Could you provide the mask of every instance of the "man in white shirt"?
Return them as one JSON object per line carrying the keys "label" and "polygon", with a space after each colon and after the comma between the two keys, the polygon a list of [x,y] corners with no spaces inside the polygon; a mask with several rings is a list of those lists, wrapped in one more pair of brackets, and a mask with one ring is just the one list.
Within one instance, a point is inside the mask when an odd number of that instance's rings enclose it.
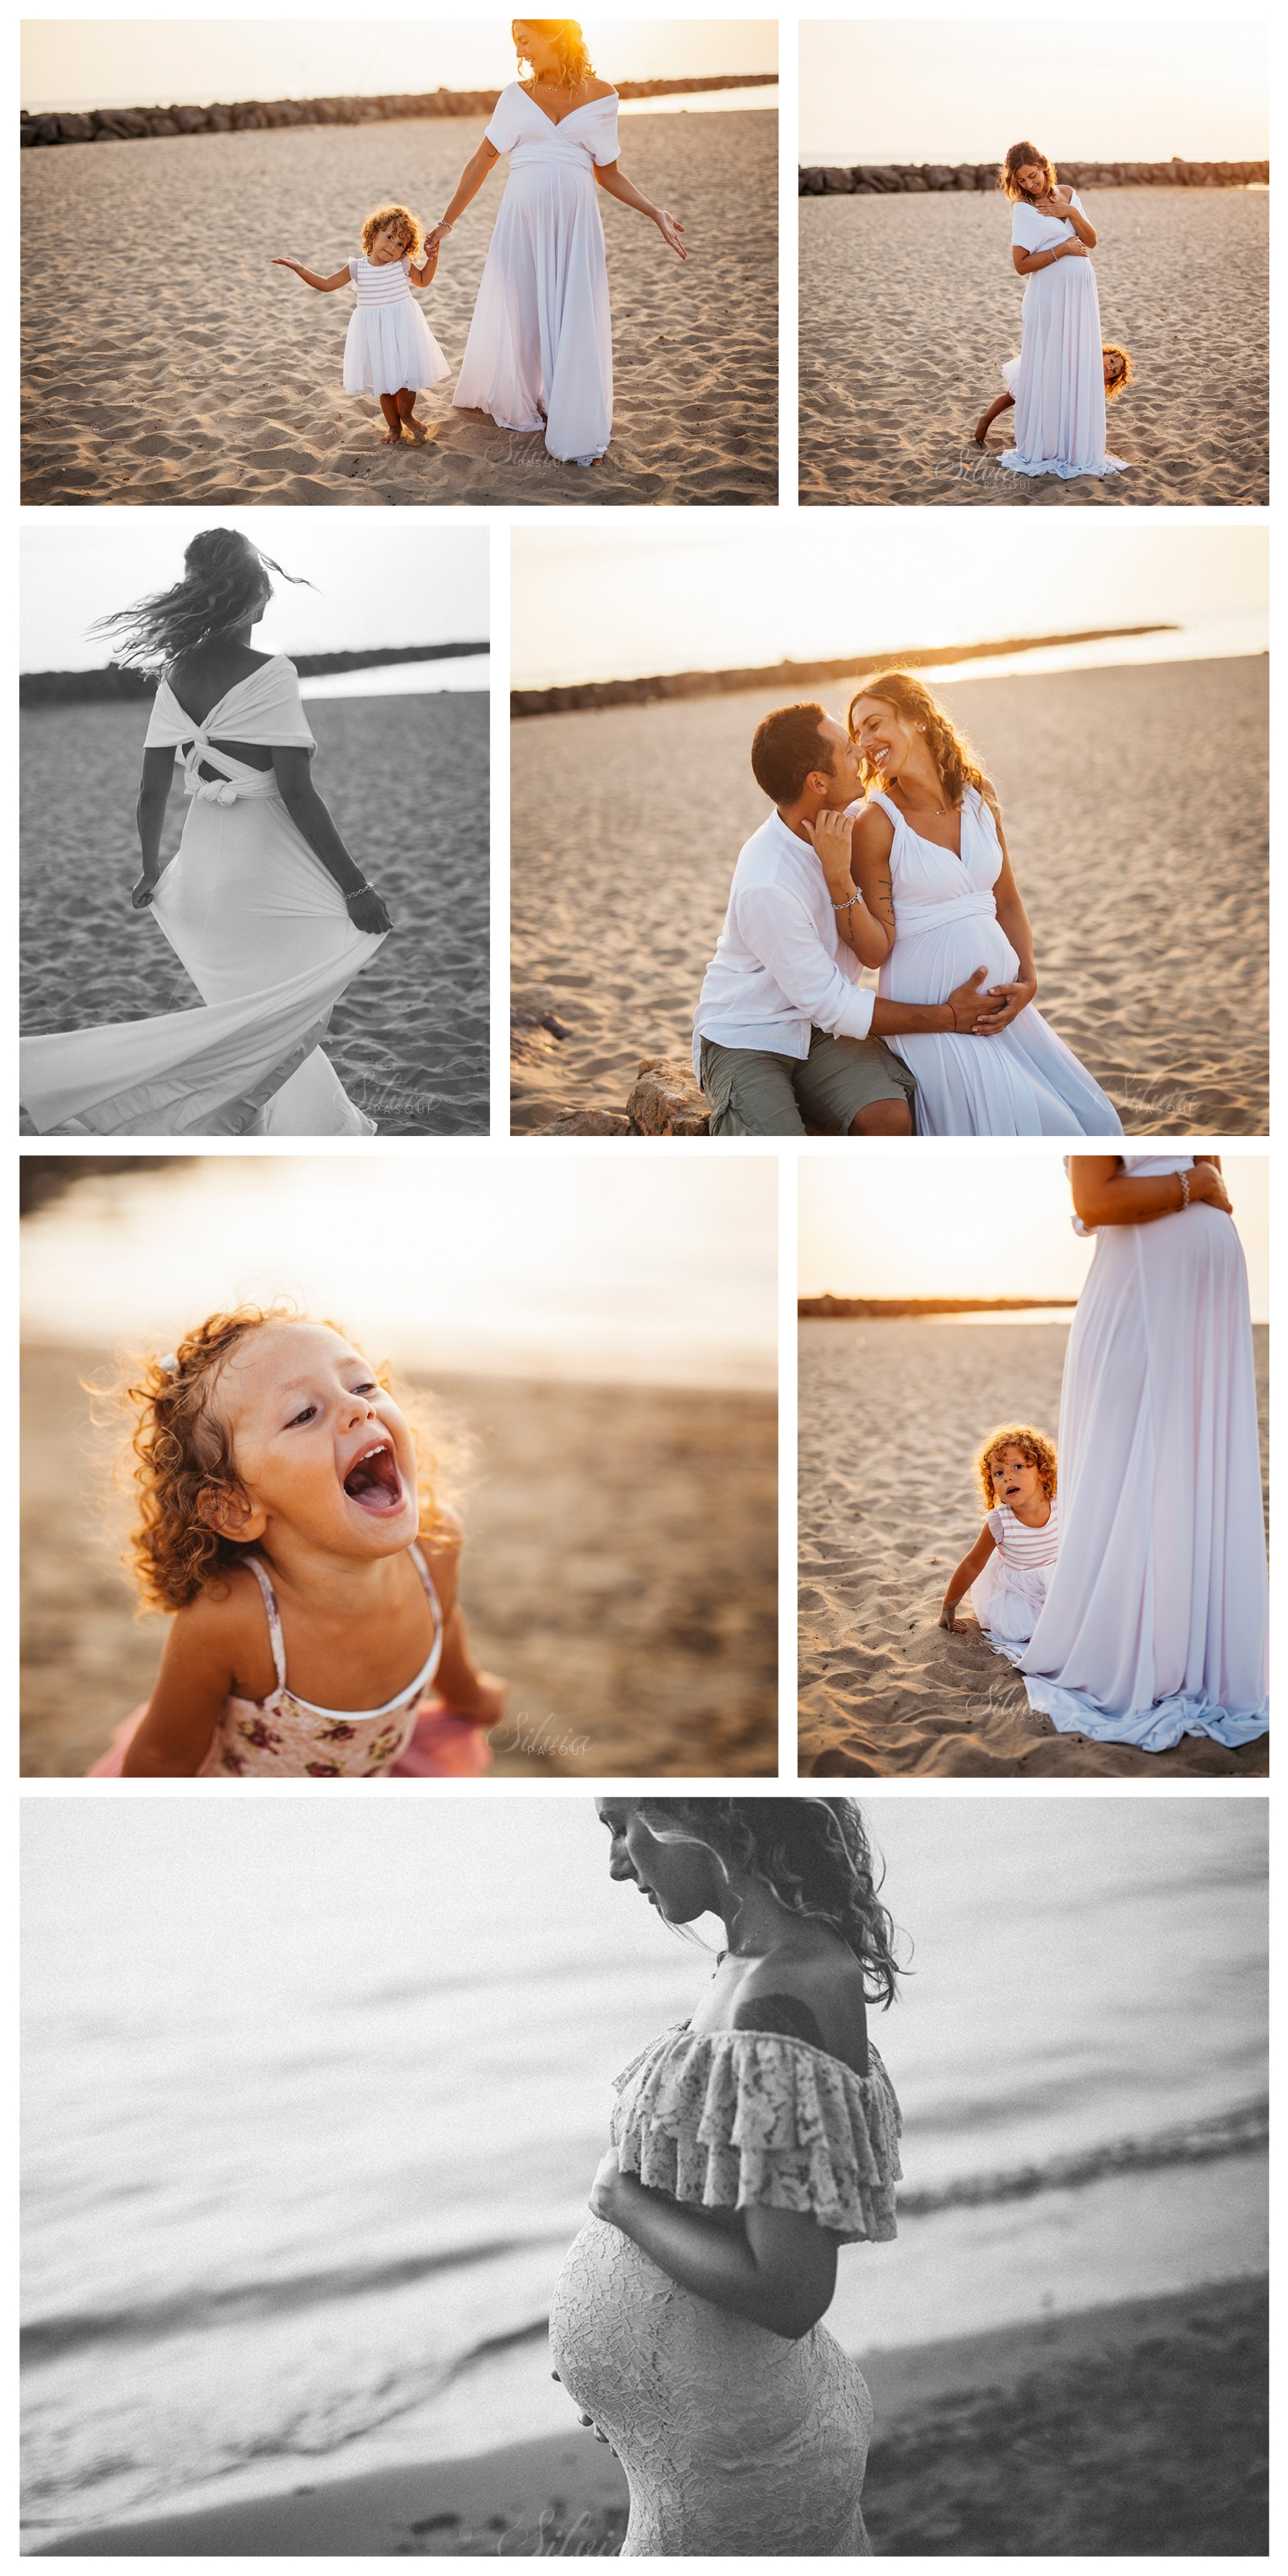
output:
{"label": "man in white shirt", "polygon": [[712,1135],[785,1135],[816,1128],[832,1134],[910,1135],[914,1077],[882,1040],[908,1031],[975,1033],[981,1017],[980,970],[941,1005],[915,1005],[892,1002],[862,989],[860,961],[838,932],[836,906],[810,834],[821,812],[840,812],[862,794],[857,752],[846,731],[815,702],[776,710],[759,725],[752,745],[752,773],[776,807],[738,855],[725,922],[694,1015],[694,1068],[710,1106]]}

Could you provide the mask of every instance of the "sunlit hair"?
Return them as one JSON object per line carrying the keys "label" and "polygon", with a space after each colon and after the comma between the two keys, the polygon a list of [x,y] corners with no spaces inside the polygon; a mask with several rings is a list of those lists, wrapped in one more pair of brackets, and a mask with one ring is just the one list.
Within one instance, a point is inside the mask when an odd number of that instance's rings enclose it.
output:
{"label": "sunlit hair", "polygon": [[364,252],[369,258],[378,232],[391,229],[402,246],[402,251],[411,257],[414,264],[420,265],[423,250],[424,230],[420,219],[409,209],[400,203],[393,202],[382,205],[368,215],[361,228],[361,239]]}
{"label": "sunlit hair", "polygon": [[895,1955],[896,1927],[878,1895],[880,1883],[861,1810],[851,1798],[792,1797],[644,1799],[633,1803],[642,1821],[659,1842],[699,1843],[712,1854],[727,1877],[734,1872],[754,1878],[798,1917],[828,1924],[840,1935],[862,1967],[866,1999],[885,2008],[896,1998],[896,1980],[904,1972]]}
{"label": "sunlit hair", "polygon": [[1056,170],[1049,158],[1029,142],[1020,142],[1009,148],[999,172],[998,186],[1009,200],[1031,203],[1037,202],[1032,193],[1019,185],[1018,170],[1027,167],[1039,167],[1045,172],[1045,184],[1041,194],[1049,195],[1056,185]]}
{"label": "sunlit hair", "polygon": [[[346,1339],[339,1324],[305,1315],[288,1300],[266,1306],[248,1305],[212,1315],[182,1338],[168,1366],[151,1354],[128,1361],[112,1383],[91,1387],[100,1419],[125,1421],[129,1426],[116,1469],[118,1482],[132,1485],[139,1513],[124,1553],[146,1607],[177,1612],[205,1592],[222,1593],[227,1572],[242,1563],[253,1545],[224,1537],[203,1514],[203,1506],[248,1500],[238,1474],[230,1430],[215,1402],[219,1377],[232,1356],[253,1334],[282,1324],[323,1323]],[[427,1403],[394,1383],[383,1364],[371,1372],[406,1414],[415,1444],[422,1528],[431,1530],[439,1514],[436,1467]]]}
{"label": "sunlit hair", "polygon": [[[862,699],[875,698],[924,730],[948,804],[960,808],[968,786],[976,789],[1001,825],[1001,808],[995,791],[982,771],[967,740],[923,683],[911,673],[895,670],[872,676],[856,689],[847,710],[847,730],[856,741],[853,710]],[[860,775],[866,790],[881,783],[881,774],[875,765],[860,755]]]}
{"label": "sunlit hair", "polygon": [[97,620],[88,632],[110,636],[118,664],[139,666],[162,665],[177,654],[224,635],[261,615],[274,593],[271,575],[306,586],[312,586],[290,574],[238,530],[216,527],[198,532],[184,552],[184,577],[174,587]]}
{"label": "sunlit hair", "polygon": [[1129,353],[1119,344],[1103,344],[1102,359],[1114,359],[1120,363],[1120,371],[1114,381],[1106,381],[1104,390],[1107,403],[1116,399],[1134,379],[1135,372],[1134,365]]}
{"label": "sunlit hair", "polygon": [[[514,27],[521,27],[542,36],[555,47],[558,57],[558,69],[553,75],[544,75],[556,85],[571,91],[596,76],[579,22],[568,20],[541,20],[525,18],[511,22]],[[515,38],[516,55],[520,64],[530,60]]]}
{"label": "sunlit hair", "polygon": [[1018,1448],[1025,1463],[1038,1471],[1048,1501],[1054,1501],[1057,1489],[1057,1454],[1055,1446],[1048,1438],[1031,1426],[1022,1424],[999,1427],[991,1432],[977,1454],[974,1464],[984,1498],[985,1512],[993,1511],[997,1503],[994,1472],[1003,1451],[1010,1447]]}

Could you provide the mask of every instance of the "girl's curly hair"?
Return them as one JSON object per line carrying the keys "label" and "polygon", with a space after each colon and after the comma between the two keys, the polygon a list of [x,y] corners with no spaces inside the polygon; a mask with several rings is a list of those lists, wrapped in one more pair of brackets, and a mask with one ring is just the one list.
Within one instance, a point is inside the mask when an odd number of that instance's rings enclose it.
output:
{"label": "girl's curly hair", "polygon": [[[512,21],[544,37],[555,46],[559,61],[558,72],[552,76],[556,85],[571,91],[596,75],[579,22],[568,20],[540,20],[522,17]],[[516,53],[520,63],[529,59],[516,44]]]}
{"label": "girl's curly hair", "polygon": [[1106,343],[1102,349],[1102,358],[1112,358],[1120,362],[1119,371],[1113,380],[1105,383],[1105,400],[1110,402],[1118,397],[1134,379],[1135,368],[1129,353],[1119,344]]}
{"label": "girl's curly hair", "polygon": [[1011,202],[1035,203],[1033,196],[1019,185],[1018,173],[1023,167],[1039,166],[1046,172],[1044,194],[1050,194],[1058,181],[1055,167],[1048,157],[1029,142],[1020,142],[1009,148],[999,171],[997,186]]}
{"label": "girl's curly hair", "polygon": [[1054,1501],[1057,1489],[1057,1454],[1055,1446],[1047,1437],[1029,1425],[1006,1425],[994,1429],[980,1448],[974,1463],[983,1494],[986,1514],[997,1506],[992,1467],[1002,1451],[1011,1445],[1019,1449],[1026,1463],[1038,1470],[1048,1501]]}
{"label": "girl's curly hair", "polygon": [[259,617],[273,596],[272,574],[301,586],[313,586],[290,574],[238,530],[218,526],[198,532],[185,550],[183,579],[171,588],[97,620],[88,632],[112,637],[115,660],[121,665],[159,668],[179,653],[229,633],[249,619]]}
{"label": "girl's curly hair", "polygon": [[[117,1464],[117,1479],[134,1487],[139,1513],[124,1553],[146,1608],[178,1612],[205,1591],[221,1593],[227,1573],[245,1560],[251,1546],[223,1536],[202,1513],[205,1501],[246,1500],[238,1474],[230,1433],[214,1402],[219,1376],[234,1352],[255,1332],[280,1323],[321,1322],[342,1333],[330,1319],[306,1316],[284,1299],[269,1306],[248,1305],[212,1315],[185,1336],[167,1363],[151,1355],[127,1364],[114,1384],[89,1389],[109,1417],[126,1416],[131,1426]],[[440,1512],[429,1410],[421,1398],[395,1385],[383,1364],[372,1371],[407,1416],[415,1443],[422,1528],[432,1529]]]}
{"label": "girl's curly hair", "polygon": [[[996,792],[980,767],[967,740],[923,683],[911,673],[892,669],[864,681],[854,692],[847,711],[847,730],[854,741],[853,709],[863,698],[876,698],[924,730],[947,801],[955,808],[960,807],[967,787],[976,788],[1000,827],[1002,816]],[[859,767],[865,791],[881,781],[877,766],[861,757]]]}
{"label": "girl's curly hair", "polygon": [[361,230],[362,251],[369,257],[377,233],[386,228],[394,229],[415,265],[420,263],[424,245],[424,229],[420,219],[409,209],[397,201],[380,205],[364,220]]}
{"label": "girl's curly hair", "polygon": [[827,1923],[840,1935],[862,1967],[866,1999],[885,2008],[896,1998],[896,1980],[904,1972],[895,1956],[896,1926],[879,1899],[880,1880],[860,1808],[853,1799],[809,1796],[647,1799],[635,1802],[642,1819],[659,1840],[697,1841],[711,1850],[726,1869],[738,1869],[758,1880],[797,1916]]}

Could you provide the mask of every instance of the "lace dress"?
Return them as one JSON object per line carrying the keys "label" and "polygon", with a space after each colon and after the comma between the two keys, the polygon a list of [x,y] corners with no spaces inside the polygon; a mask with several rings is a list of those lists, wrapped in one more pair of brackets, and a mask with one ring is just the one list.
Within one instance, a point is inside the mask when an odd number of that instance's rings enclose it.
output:
{"label": "lace dress", "polygon": [[[863,2374],[820,2324],[792,2342],[679,2287],[619,2229],[593,2218],[569,2249],[553,2298],[550,2335],[555,2364],[568,2392],[608,2437],[629,2479],[630,2517],[621,2555],[831,2556],[871,2554],[859,2507],[873,2413]],[[809,2215],[845,2243],[893,2238],[900,2116],[889,2078],[874,2051],[866,2078],[804,2041],[752,2030],[692,2034],[687,2025],[663,2034],[618,2077],[612,2136],[622,2170],[679,2202],[733,2220],[737,2209],[765,2205]]]}

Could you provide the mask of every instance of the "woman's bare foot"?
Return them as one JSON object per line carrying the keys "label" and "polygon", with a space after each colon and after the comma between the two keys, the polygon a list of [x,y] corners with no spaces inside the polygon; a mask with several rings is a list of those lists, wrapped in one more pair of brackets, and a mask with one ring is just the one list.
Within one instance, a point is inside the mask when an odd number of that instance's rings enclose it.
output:
{"label": "woman's bare foot", "polygon": [[987,412],[980,417],[973,434],[974,442],[982,447],[986,444],[988,430],[991,424],[991,415]]}

